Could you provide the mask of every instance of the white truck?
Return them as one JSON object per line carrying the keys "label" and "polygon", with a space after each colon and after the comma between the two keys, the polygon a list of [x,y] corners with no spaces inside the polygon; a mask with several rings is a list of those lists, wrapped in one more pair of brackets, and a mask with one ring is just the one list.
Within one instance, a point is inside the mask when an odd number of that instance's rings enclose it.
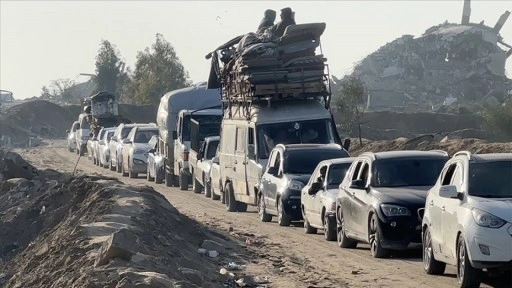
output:
{"label": "white truck", "polygon": [[[215,155],[220,138],[218,135],[220,134],[221,118],[216,115],[210,118],[203,118],[199,121],[195,119],[191,119],[190,139],[189,162],[189,168],[192,179],[192,190],[196,193],[201,193],[205,185],[206,181],[205,180],[210,168],[212,159]],[[221,109],[219,112],[222,113]]]}
{"label": "white truck", "polygon": [[[188,161],[182,161],[188,158],[188,142],[182,133],[183,129],[189,130],[189,126],[184,126],[189,121],[190,117],[184,117],[179,115],[181,110],[187,110],[202,109],[210,107],[221,107],[220,89],[207,89],[205,82],[197,85],[169,92],[162,96],[158,110],[156,119],[159,130],[159,140],[157,153],[161,155],[164,159],[165,173],[165,182],[166,186],[180,186],[183,190],[187,190],[190,176],[186,174],[187,170],[182,170]],[[180,175],[183,175],[181,186],[180,185]]]}

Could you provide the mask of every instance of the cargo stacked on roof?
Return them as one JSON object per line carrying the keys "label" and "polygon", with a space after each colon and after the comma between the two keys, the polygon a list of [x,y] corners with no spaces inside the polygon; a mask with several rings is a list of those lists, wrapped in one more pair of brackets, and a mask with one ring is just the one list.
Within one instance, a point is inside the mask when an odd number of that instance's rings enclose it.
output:
{"label": "cargo stacked on roof", "polygon": [[320,38],[326,27],[326,23],[311,23],[307,24],[292,25],[287,27],[282,37],[276,37],[272,34],[271,29],[267,29],[263,34],[250,33],[234,39],[220,48],[220,60],[224,63],[224,67],[218,70],[222,91],[222,100],[230,102],[247,102],[264,99],[305,98],[327,97],[330,95],[328,85],[327,59],[321,54],[316,55],[316,50],[320,45]]}

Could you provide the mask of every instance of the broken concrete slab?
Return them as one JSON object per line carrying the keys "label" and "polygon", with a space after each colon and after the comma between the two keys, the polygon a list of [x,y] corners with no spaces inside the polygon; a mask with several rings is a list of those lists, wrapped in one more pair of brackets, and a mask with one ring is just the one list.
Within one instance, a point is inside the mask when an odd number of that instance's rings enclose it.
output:
{"label": "broken concrete slab", "polygon": [[100,266],[108,264],[109,261],[114,258],[119,258],[128,261],[130,261],[133,255],[135,255],[138,251],[137,246],[138,248],[137,240],[138,236],[132,230],[124,229],[120,229],[112,234],[107,242],[104,244],[99,253],[95,266]]}

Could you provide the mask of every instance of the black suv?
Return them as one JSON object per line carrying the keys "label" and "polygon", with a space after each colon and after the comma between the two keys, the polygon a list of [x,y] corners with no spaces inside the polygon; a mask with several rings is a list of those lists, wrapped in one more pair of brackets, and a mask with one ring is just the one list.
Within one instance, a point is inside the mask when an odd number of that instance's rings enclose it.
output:
{"label": "black suv", "polygon": [[272,216],[277,216],[279,225],[282,226],[289,226],[291,221],[297,221],[302,220],[301,205],[301,191],[304,186],[309,180],[313,171],[320,162],[328,159],[349,157],[348,152],[339,145],[335,144],[291,144],[287,145],[279,144],[271,151],[265,171],[260,182],[260,186],[258,198],[258,212],[260,219],[264,222],[268,222],[272,220]]}

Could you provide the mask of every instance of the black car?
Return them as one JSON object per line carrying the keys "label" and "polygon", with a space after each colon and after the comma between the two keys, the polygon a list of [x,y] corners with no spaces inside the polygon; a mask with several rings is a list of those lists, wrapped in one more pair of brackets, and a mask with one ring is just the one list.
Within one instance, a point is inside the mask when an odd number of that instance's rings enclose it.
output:
{"label": "black car", "polygon": [[265,171],[260,182],[260,186],[258,198],[258,211],[260,219],[264,222],[270,222],[273,216],[277,216],[279,225],[284,226],[289,226],[291,221],[297,221],[302,220],[301,203],[301,191],[304,186],[309,180],[313,171],[320,162],[328,159],[349,157],[349,153],[339,145],[335,144],[291,144],[287,145],[279,144],[271,151]]}
{"label": "black car", "polygon": [[426,193],[435,183],[443,166],[449,158],[447,152],[437,151],[392,151],[394,152],[363,153],[354,161],[341,184],[336,201],[337,237],[339,246],[345,248],[355,248],[358,242],[364,242],[370,244],[372,256],[376,258],[381,258],[388,255],[389,250],[421,249],[421,220],[418,214],[425,206]]}

